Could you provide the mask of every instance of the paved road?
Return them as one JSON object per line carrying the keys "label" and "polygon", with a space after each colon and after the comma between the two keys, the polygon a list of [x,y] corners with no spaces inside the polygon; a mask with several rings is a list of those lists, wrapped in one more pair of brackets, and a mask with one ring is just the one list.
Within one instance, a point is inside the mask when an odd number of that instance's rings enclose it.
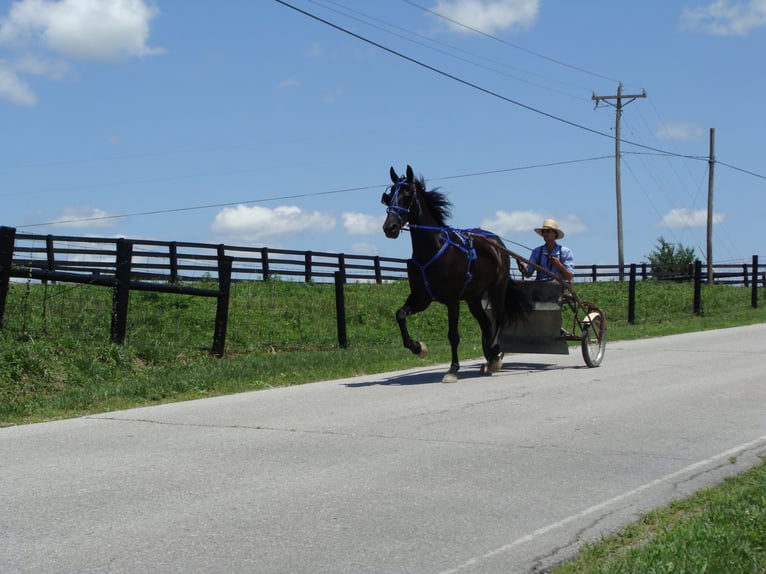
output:
{"label": "paved road", "polygon": [[588,370],[579,356],[517,355],[494,377],[478,376],[477,363],[466,364],[460,384],[440,384],[441,370],[418,369],[98,415],[72,420],[0,429],[0,572],[59,573],[354,573],[490,573],[539,572],[572,555],[583,541],[596,539],[634,520],[638,514],[751,467],[766,450],[766,368],[763,358],[766,324],[642,341],[610,343],[602,367]]}

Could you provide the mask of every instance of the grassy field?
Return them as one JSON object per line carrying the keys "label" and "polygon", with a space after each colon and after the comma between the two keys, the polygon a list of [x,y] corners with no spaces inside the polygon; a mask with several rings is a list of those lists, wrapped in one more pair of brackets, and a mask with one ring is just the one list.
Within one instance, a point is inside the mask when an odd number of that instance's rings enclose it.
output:
{"label": "grassy field", "polygon": [[[141,292],[131,293],[126,345],[109,344],[111,289],[92,286],[12,284],[0,338],[0,426],[72,417],[90,413],[384,371],[449,361],[446,309],[438,304],[409,319],[411,333],[429,345],[430,356],[423,360],[403,349],[394,314],[409,292],[405,282],[384,285],[350,284],[345,287],[348,348],[338,347],[334,285],[280,281],[238,283],[233,286],[225,358],[210,356],[216,304],[209,298]],[[766,301],[755,310],[750,305],[750,289],[728,286],[702,286],[703,315],[692,314],[692,285],[646,281],[636,285],[636,324],[627,323],[627,283],[580,283],[575,286],[580,297],[595,302],[606,312],[609,341],[657,336],[766,321]],[[464,307],[461,319],[461,359],[481,357],[479,329]]]}
{"label": "grassy field", "polygon": [[[272,281],[240,283],[233,287],[226,355],[221,359],[210,356],[215,312],[214,301],[195,297],[138,292],[131,294],[127,344],[119,347],[109,343],[111,293],[108,288],[62,285],[12,284],[0,339],[0,426],[22,424],[126,408],[398,369],[450,361],[445,309],[437,304],[409,321],[413,335],[427,342],[432,353],[425,359],[416,358],[403,348],[393,314],[407,295],[406,283],[385,285],[355,284],[346,286],[348,349],[338,347],[335,314],[335,293],[332,285]],[[556,569],[556,574],[585,573],[766,573],[766,463],[747,473],[648,515],[613,538],[585,547],[579,558]],[[701,316],[692,314],[692,285],[649,282],[637,284],[635,325],[627,323],[627,285],[623,283],[576,284],[580,297],[598,304],[607,314],[607,341],[624,340],[766,322],[766,301],[753,310],[748,289],[728,286],[703,286]],[[478,327],[464,308],[461,320],[461,357],[467,359],[481,356]]]}

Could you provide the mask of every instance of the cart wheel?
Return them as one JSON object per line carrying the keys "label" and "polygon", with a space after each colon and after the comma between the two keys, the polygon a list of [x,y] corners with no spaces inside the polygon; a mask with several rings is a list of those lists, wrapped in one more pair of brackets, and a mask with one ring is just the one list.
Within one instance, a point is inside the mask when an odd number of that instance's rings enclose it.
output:
{"label": "cart wheel", "polygon": [[602,328],[603,317],[597,313],[593,313],[589,315],[590,321],[583,327],[582,334],[582,354],[585,362],[588,367],[598,367],[602,361],[605,351],[606,342],[605,339],[605,329]]}

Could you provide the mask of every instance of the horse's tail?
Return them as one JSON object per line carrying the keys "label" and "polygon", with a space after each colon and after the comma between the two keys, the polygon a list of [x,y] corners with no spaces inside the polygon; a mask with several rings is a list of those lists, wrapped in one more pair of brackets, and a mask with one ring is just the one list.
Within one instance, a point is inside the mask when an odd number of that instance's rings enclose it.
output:
{"label": "horse's tail", "polygon": [[516,281],[509,279],[506,289],[504,310],[505,312],[504,324],[518,322],[526,323],[533,309],[533,305],[526,292],[522,289]]}

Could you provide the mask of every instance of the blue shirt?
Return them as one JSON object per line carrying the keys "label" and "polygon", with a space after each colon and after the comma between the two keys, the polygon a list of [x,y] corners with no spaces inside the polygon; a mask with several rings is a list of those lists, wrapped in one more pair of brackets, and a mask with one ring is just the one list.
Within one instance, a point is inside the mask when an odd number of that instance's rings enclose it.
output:
{"label": "blue shirt", "polygon": [[[559,270],[555,268],[549,256],[545,245],[541,245],[533,250],[531,255],[529,261],[543,268],[548,270],[554,275],[563,279]],[[572,251],[567,247],[556,243],[551,256],[558,258],[567,270],[574,273],[574,261]],[[536,275],[536,280],[541,281],[550,280],[553,278],[547,273],[537,270]]]}

